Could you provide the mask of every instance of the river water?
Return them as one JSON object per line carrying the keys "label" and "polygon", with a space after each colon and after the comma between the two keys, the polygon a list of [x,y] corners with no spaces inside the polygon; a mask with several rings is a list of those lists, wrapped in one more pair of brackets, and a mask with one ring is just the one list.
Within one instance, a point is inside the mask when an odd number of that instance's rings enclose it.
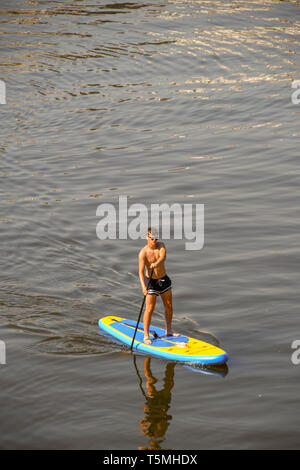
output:
{"label": "river water", "polygon": [[[300,340],[299,323],[299,123],[300,105],[292,98],[293,82],[300,79],[300,10],[298,1],[157,0],[132,2],[90,0],[0,0],[0,79],[6,84],[6,104],[1,104],[0,151],[1,155],[0,218],[1,256],[0,291],[0,337],[6,348],[5,364],[1,364],[1,396],[0,445],[1,449],[299,449],[300,435],[299,397],[300,367],[293,358],[293,341]],[[167,239],[167,271],[173,282],[174,330],[220,345],[230,355],[227,367],[202,369],[133,354],[98,330],[98,318],[111,314],[136,319],[143,299],[138,280],[137,254],[145,241],[128,239],[99,239],[96,234],[98,205],[106,203],[117,205],[120,196],[127,196],[128,203],[205,204],[204,245],[200,250],[186,250],[184,240]],[[163,327],[165,310],[158,299],[152,323]]]}

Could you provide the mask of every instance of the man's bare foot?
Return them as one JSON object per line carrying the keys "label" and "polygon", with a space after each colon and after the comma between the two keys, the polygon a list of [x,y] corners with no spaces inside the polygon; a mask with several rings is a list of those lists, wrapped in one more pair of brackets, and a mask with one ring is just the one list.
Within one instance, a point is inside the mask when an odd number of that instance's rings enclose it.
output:
{"label": "man's bare foot", "polygon": [[172,331],[166,331],[166,336],[169,336],[178,337],[182,335],[178,333],[176,333],[171,330]]}
{"label": "man's bare foot", "polygon": [[152,344],[152,340],[148,337],[144,337],[144,343],[148,345],[151,345]]}

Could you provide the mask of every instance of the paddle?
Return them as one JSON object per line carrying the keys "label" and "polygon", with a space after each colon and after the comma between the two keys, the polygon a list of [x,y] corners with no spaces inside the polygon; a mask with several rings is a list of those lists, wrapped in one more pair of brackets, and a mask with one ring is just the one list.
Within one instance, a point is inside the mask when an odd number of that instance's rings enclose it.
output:
{"label": "paddle", "polygon": [[[138,326],[140,319],[144,306],[147,294],[145,294],[143,300],[142,305],[140,311],[136,326],[132,341],[130,349],[132,350],[136,334]],[[150,275],[147,286],[147,291],[148,291],[152,277],[154,270],[153,268],[150,273]]]}

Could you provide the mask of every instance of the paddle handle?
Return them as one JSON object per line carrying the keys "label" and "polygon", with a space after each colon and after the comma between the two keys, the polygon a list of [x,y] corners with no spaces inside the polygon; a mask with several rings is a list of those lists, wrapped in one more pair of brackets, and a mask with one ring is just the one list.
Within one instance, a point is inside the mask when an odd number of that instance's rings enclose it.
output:
{"label": "paddle handle", "polygon": [[[132,352],[132,350],[136,334],[138,326],[141,316],[144,306],[147,294],[145,294],[143,300],[142,305],[140,311],[136,326],[134,334],[130,348]],[[150,273],[150,276],[147,285],[147,291],[148,291],[152,277],[154,270],[153,268]]]}

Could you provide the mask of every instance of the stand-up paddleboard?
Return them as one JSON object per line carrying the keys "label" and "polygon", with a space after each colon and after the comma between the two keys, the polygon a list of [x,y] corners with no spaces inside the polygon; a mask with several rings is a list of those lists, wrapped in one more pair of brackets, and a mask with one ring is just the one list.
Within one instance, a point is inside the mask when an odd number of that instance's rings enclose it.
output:
{"label": "stand-up paddleboard", "polygon": [[[225,351],[215,346],[199,340],[185,336],[174,337],[165,335],[165,330],[151,325],[148,333],[153,343],[149,345],[144,343],[144,330],[143,323],[139,323],[133,347],[137,351],[149,354],[171,360],[190,363],[211,364],[217,364],[224,363],[228,360],[228,356]],[[136,326],[136,322],[131,320],[115,316],[108,316],[99,320],[98,324],[100,328],[114,337],[123,343],[131,346],[132,341]]]}

